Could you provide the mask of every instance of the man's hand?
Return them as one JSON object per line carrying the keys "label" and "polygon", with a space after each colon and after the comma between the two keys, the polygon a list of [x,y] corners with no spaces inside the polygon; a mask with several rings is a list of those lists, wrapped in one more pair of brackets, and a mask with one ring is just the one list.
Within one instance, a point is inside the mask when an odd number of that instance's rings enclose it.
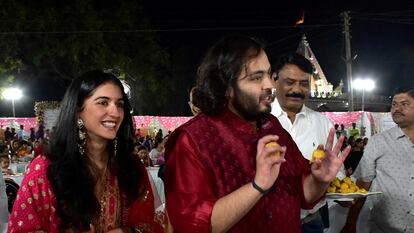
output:
{"label": "man's hand", "polygon": [[333,143],[335,132],[333,128],[331,128],[329,134],[326,144],[325,148],[323,148],[323,145],[319,145],[318,148],[324,150],[326,155],[324,159],[322,160],[317,159],[311,166],[311,173],[316,182],[325,183],[329,184],[334,178],[335,178],[343,163],[350,151],[352,147],[348,146],[341,152],[341,148],[344,140],[343,136],[340,137],[333,149]]}
{"label": "man's hand", "polygon": [[[259,140],[257,147],[256,164],[256,168],[255,183],[260,187],[265,190],[271,188],[277,178],[279,174],[281,164],[286,161],[284,157],[285,156],[286,146],[266,147],[264,146],[268,143],[277,141],[279,137],[275,135],[267,135]],[[273,153],[277,151],[280,151],[280,156],[271,156],[272,152]]]}

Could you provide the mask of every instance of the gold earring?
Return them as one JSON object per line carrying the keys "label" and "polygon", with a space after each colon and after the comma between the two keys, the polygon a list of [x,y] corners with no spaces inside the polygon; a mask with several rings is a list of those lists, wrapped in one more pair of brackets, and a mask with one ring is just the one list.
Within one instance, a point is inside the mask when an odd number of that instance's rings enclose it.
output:
{"label": "gold earring", "polygon": [[114,157],[116,157],[117,153],[117,136],[113,141],[114,153]]}
{"label": "gold earring", "polygon": [[81,155],[84,155],[85,153],[86,135],[86,133],[84,123],[82,119],[80,118],[79,117],[77,121],[78,135],[78,150]]}

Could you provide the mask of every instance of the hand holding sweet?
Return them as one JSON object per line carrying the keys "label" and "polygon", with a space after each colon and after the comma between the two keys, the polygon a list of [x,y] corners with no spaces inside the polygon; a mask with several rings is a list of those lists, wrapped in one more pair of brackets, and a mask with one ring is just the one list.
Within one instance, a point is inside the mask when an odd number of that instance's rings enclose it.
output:
{"label": "hand holding sweet", "polygon": [[335,134],[334,129],[331,129],[327,140],[325,148],[321,145],[317,146],[319,150],[323,150],[325,153],[325,157],[322,159],[316,158],[311,166],[311,173],[315,180],[319,182],[329,184],[335,178],[343,163],[350,151],[352,147],[348,146],[341,152],[341,148],[344,140],[344,136],[341,136],[333,148],[333,141]]}
{"label": "hand holding sweet", "polygon": [[[279,137],[275,135],[267,135],[259,140],[257,147],[256,164],[256,168],[255,183],[262,189],[266,190],[272,187],[277,178],[279,174],[281,164],[286,161],[284,157],[286,151],[286,147],[273,144],[270,146],[265,146],[269,143],[276,142]],[[279,156],[274,156],[275,154],[279,154]]]}

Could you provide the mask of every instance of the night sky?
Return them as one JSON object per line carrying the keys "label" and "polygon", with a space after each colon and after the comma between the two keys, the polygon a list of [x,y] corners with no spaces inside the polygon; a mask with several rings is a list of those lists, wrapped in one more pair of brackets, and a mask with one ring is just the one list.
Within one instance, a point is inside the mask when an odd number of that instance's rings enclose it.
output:
{"label": "night sky", "polygon": [[[242,34],[257,37],[267,44],[267,52],[272,62],[278,55],[295,51],[303,33],[305,33],[312,49],[318,60],[328,80],[336,87],[341,79],[346,83],[345,65],[341,57],[345,56],[342,21],[339,15],[343,10],[351,10],[352,53],[357,56],[353,64],[353,77],[369,77],[375,80],[377,86],[373,94],[378,95],[390,95],[397,86],[414,86],[414,1],[396,1],[381,3],[377,1],[323,1],[306,1],[298,3],[280,3],[280,1],[255,1],[247,2],[223,1],[194,1],[185,4],[177,1],[145,1],[143,5],[145,15],[150,21],[153,28],[158,30],[159,43],[169,52],[171,61],[171,78],[188,86],[195,81],[196,68],[208,47],[225,35],[234,34]],[[16,103],[16,113],[18,117],[34,117],[33,102],[44,100],[61,100],[68,83],[54,83],[34,80],[23,83],[16,83],[24,89],[25,98]],[[187,99],[177,99],[177,112],[173,115],[191,115],[186,106]],[[11,116],[11,102],[1,99],[0,108],[1,117]],[[305,24],[295,27],[294,24],[305,10]]]}

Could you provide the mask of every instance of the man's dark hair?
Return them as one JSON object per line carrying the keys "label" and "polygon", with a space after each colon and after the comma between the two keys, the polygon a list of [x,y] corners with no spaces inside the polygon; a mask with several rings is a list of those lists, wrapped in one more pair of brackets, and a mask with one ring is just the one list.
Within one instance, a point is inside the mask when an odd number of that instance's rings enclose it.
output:
{"label": "man's dark hair", "polygon": [[280,71],[286,65],[290,64],[295,65],[300,68],[303,72],[310,74],[312,73],[314,69],[312,63],[302,55],[297,53],[290,53],[292,54],[285,55],[278,58],[274,68],[275,68],[276,75],[276,79],[277,79]]}
{"label": "man's dark hair", "polygon": [[215,44],[207,53],[200,65],[197,72],[197,78],[196,93],[194,93],[193,98],[202,112],[208,115],[217,115],[228,103],[228,99],[226,95],[229,87],[235,87],[237,79],[240,74],[245,67],[247,62],[251,59],[258,56],[264,49],[263,44],[252,38],[238,35],[224,38]]}
{"label": "man's dark hair", "polygon": [[407,94],[412,98],[414,99],[414,87],[402,87],[398,88],[394,91],[393,96],[397,95],[398,94]]}

